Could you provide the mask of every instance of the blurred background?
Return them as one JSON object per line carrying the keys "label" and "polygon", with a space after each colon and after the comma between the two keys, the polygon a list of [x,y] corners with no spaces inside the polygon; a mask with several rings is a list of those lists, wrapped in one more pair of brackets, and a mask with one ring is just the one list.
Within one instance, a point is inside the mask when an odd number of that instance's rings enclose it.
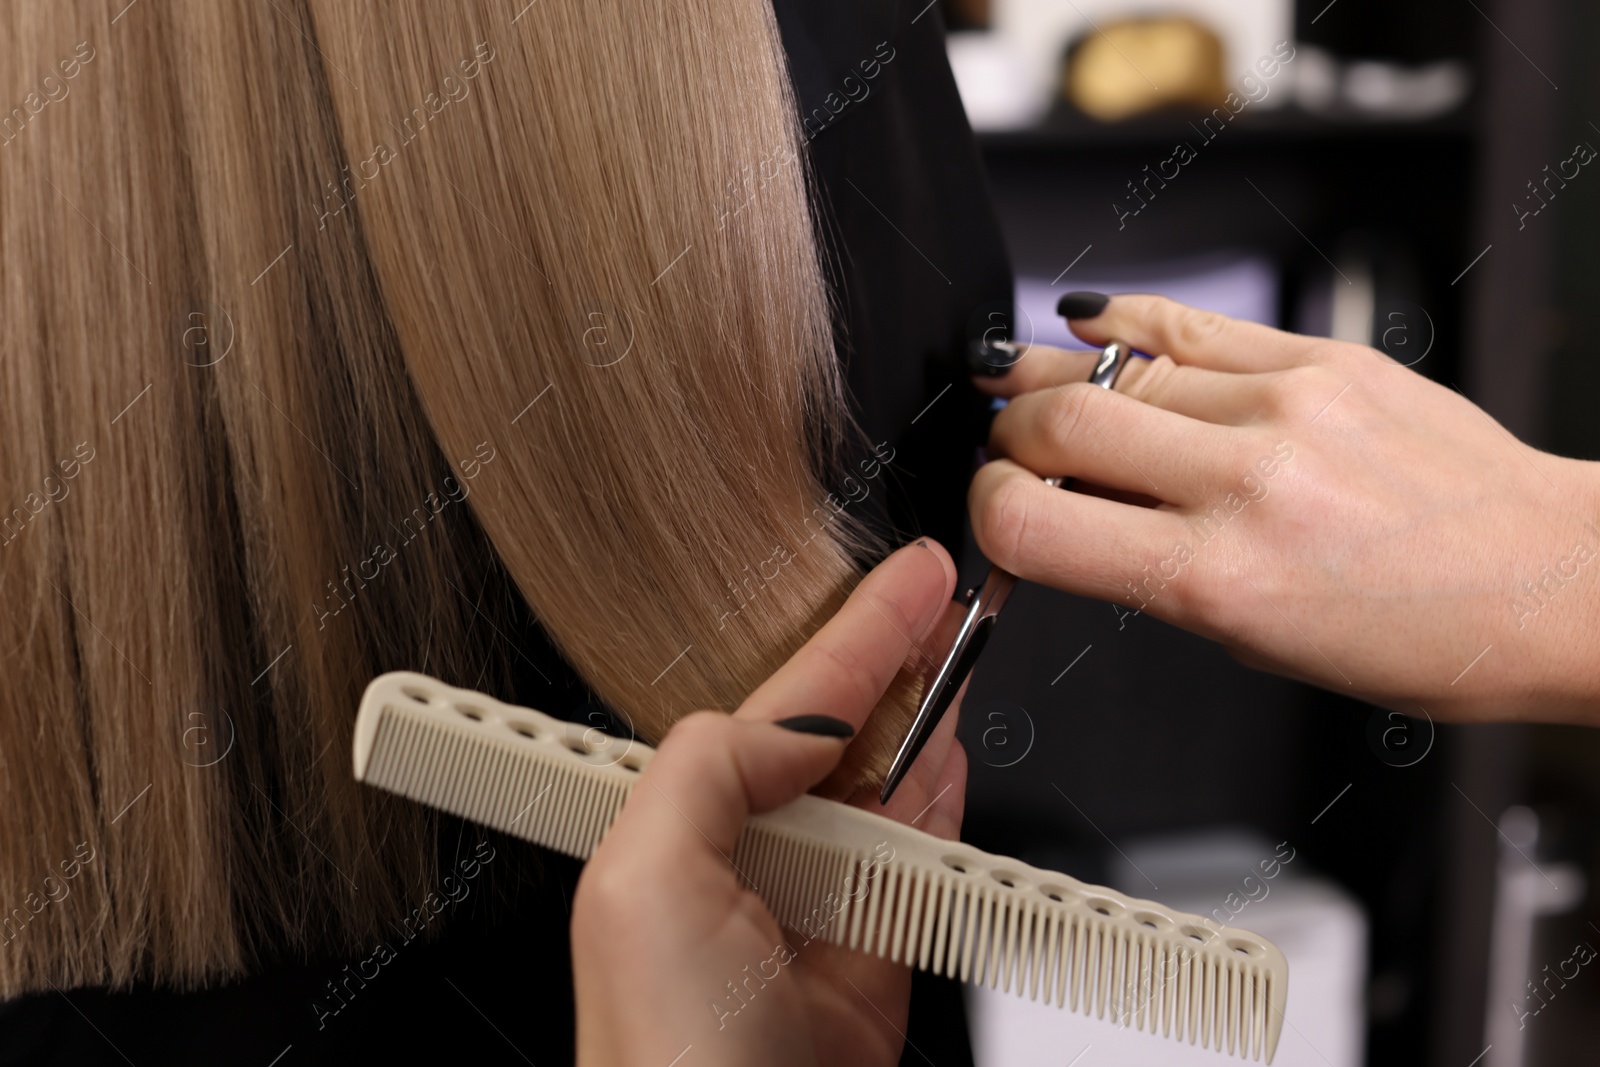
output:
{"label": "blurred background", "polygon": [[[1064,291],[1152,291],[1262,322],[1373,345],[1474,400],[1526,442],[1570,455],[1600,458],[1600,317],[1590,303],[1600,269],[1600,174],[1586,171],[1600,141],[1600,75],[1588,54],[1600,34],[1600,5],[1582,0],[939,0],[960,92],[979,139],[1018,278],[1017,339],[1071,343],[1052,307]],[[1600,905],[1600,733],[1559,727],[1452,727],[1404,717],[1244,669],[1212,645],[1125,610],[1024,586],[1013,600],[975,676],[961,719],[972,770],[966,837],[978,845],[1230,921],[1275,938],[1291,959],[1290,1007],[1277,1063],[1528,1067],[1596,1062],[1600,1038]],[[978,1064],[1223,1063],[1222,1058],[997,995],[970,993],[966,1005]],[[965,581],[981,579],[982,562],[968,545]]]}

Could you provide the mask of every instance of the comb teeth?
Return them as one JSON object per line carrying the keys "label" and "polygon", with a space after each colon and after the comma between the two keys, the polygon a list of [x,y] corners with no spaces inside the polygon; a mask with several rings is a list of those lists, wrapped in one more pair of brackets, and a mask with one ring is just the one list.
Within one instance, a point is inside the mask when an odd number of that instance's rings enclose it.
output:
{"label": "comb teeth", "polygon": [[[805,795],[787,806],[749,820],[731,860],[783,926],[803,941],[822,940],[938,974],[1023,995],[1143,1031],[1270,1063],[1281,1032],[1288,968],[1281,951],[1257,935],[930,835],[869,812]],[[391,673],[375,679],[364,695],[355,730],[355,775],[359,780],[581,859],[588,858],[619,812],[654,750],[414,673]]]}

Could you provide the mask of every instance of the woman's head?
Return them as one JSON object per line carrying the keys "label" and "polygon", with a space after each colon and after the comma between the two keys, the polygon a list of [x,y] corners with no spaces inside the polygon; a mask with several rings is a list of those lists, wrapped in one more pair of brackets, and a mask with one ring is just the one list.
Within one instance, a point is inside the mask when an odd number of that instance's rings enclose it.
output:
{"label": "woman's head", "polygon": [[[567,660],[647,738],[695,707],[732,707],[839,604],[870,548],[830,470],[872,454],[847,425],[801,167],[761,165],[796,153],[795,121],[770,11],[722,0],[603,6],[487,3],[398,7],[324,0],[255,5],[149,0],[115,17],[87,2],[0,13],[0,32],[27,121],[0,149],[0,242],[4,256],[0,586],[15,607],[0,623],[9,679],[0,731],[0,792],[19,829],[0,838],[0,994],[61,982],[187,981],[237,970],[260,952],[360,945],[426,887],[430,847],[425,815],[349,781],[349,728],[359,690],[374,673],[405,666],[505,693],[515,653],[494,625],[507,575]],[[64,902],[30,912],[32,882],[61,872],[85,846]],[[67,77],[72,92],[30,113],[28,77]],[[864,738],[850,776],[883,770],[883,730]],[[913,685],[906,675],[885,704],[907,712]],[[217,748],[196,754],[197,723]]]}

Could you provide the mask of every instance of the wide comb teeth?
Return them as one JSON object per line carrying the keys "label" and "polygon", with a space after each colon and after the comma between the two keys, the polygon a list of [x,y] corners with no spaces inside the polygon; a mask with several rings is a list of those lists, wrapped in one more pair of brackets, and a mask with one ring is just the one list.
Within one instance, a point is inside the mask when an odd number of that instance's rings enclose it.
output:
{"label": "wide comb teeth", "polygon": [[[808,796],[749,821],[731,860],[785,929],[968,982],[1011,991],[1133,1028],[1271,1063],[1281,1031],[1288,969],[1281,951],[1259,936],[924,833],[860,809]],[[654,750],[414,673],[394,673],[375,678],[361,701],[354,748],[355,775],[360,780],[578,858],[588,858],[624,804]]]}

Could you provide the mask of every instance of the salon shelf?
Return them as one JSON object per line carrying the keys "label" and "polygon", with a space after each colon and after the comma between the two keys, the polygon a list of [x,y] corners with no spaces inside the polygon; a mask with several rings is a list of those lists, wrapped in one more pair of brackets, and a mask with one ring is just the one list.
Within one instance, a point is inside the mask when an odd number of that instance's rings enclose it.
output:
{"label": "salon shelf", "polygon": [[[1240,112],[1225,130],[1230,141],[1275,141],[1289,143],[1427,139],[1468,140],[1474,133],[1471,100],[1446,115],[1421,120],[1376,118],[1364,113],[1324,114],[1295,106]],[[1028,129],[979,132],[978,144],[986,156],[1004,153],[1074,152],[1099,149],[1168,148],[1176,141],[1196,136],[1190,122],[1197,124],[1210,112],[1168,110],[1114,124],[1098,121],[1067,105],[1060,105],[1041,123]]]}

